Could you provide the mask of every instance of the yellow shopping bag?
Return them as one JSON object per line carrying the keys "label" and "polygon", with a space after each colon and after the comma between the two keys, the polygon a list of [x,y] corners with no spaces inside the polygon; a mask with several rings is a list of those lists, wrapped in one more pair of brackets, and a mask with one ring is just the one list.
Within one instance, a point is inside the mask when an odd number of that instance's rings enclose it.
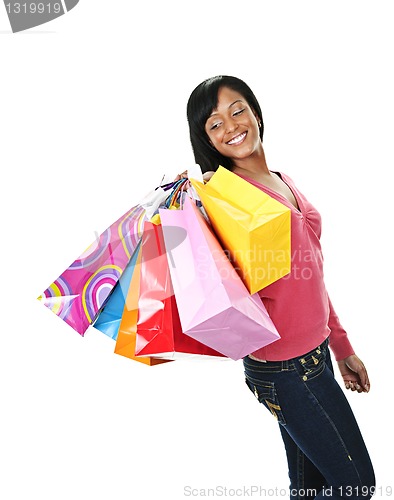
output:
{"label": "yellow shopping bag", "polygon": [[220,166],[206,185],[194,179],[190,180],[200,198],[203,206],[217,235],[234,266],[251,294],[255,293],[289,273],[291,269],[291,210],[287,207],[234,173]]}

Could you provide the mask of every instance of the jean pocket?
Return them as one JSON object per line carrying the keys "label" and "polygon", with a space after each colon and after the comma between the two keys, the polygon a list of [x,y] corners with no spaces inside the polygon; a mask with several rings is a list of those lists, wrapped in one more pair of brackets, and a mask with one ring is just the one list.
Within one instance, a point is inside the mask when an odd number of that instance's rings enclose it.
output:
{"label": "jean pocket", "polygon": [[281,425],[286,425],[281,406],[280,407],[278,396],[275,387],[275,383],[268,381],[259,381],[245,377],[246,384],[259,402],[263,404],[271,413],[278,421]]}
{"label": "jean pocket", "polygon": [[305,381],[309,380],[321,374],[325,367],[326,349],[327,349],[326,345],[317,348],[311,351],[302,357],[297,359],[302,367],[302,379]]}

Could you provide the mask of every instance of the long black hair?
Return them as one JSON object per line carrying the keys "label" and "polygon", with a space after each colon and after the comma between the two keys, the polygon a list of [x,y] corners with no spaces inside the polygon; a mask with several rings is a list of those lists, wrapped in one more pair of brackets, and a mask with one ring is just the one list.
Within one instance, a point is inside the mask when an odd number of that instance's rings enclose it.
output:
{"label": "long black hair", "polygon": [[218,104],[218,92],[222,87],[226,87],[241,94],[258,117],[261,122],[260,135],[261,142],[263,139],[264,125],[260,106],[254,94],[248,85],[240,79],[232,76],[220,75],[208,79],[199,84],[193,91],[190,96],[187,105],[187,118],[189,126],[190,136],[191,143],[196,163],[199,164],[203,172],[212,171],[216,171],[219,165],[231,170],[232,166],[230,159],[222,155],[210,144],[208,136],[205,130],[206,121]]}

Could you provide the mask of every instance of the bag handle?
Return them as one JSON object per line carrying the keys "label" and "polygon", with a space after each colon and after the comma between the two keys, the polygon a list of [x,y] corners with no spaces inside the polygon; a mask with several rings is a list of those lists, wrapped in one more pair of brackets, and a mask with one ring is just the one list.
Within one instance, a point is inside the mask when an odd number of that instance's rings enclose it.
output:
{"label": "bag handle", "polygon": [[178,181],[174,183],[173,190],[172,192],[166,200],[165,205],[165,207],[169,209],[172,207],[174,207],[180,194],[185,188],[186,184],[188,183],[188,179],[184,178],[183,178]]}

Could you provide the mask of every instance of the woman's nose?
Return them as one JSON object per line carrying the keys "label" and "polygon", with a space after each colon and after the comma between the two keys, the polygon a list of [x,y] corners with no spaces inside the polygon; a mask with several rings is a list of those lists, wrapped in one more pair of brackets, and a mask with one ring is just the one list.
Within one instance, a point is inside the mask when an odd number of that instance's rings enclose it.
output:
{"label": "woman's nose", "polygon": [[238,126],[237,122],[231,118],[228,118],[225,123],[225,127],[226,133],[230,133],[234,131],[235,131]]}

